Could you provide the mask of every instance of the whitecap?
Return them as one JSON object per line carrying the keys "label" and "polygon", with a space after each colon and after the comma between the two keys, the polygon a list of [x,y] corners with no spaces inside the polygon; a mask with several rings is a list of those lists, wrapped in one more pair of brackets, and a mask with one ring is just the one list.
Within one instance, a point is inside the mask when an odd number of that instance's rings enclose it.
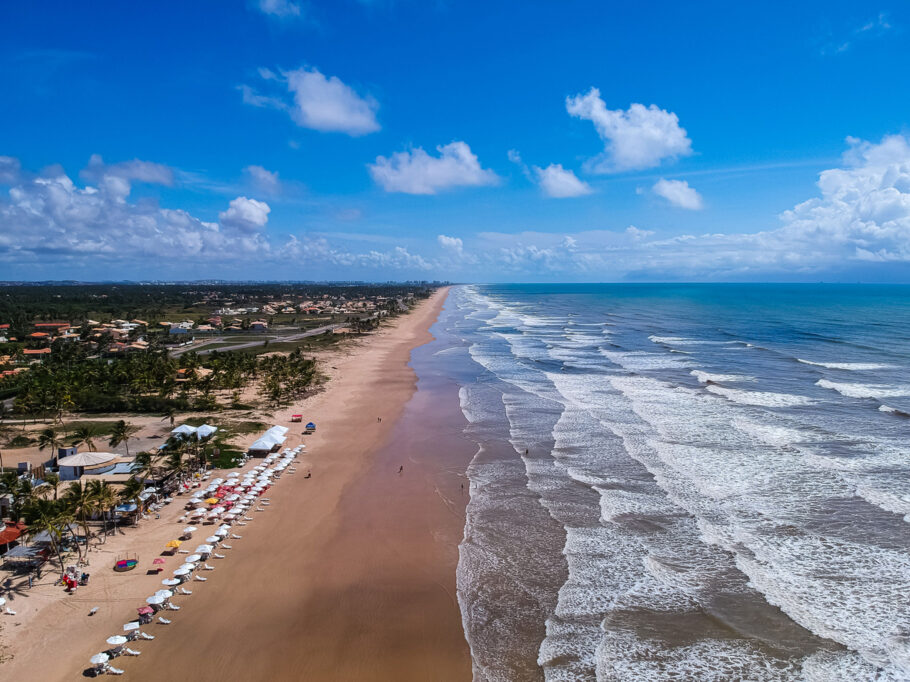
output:
{"label": "whitecap", "polygon": [[886,369],[890,369],[894,367],[893,365],[878,363],[846,362],[819,362],[796,358],[798,362],[809,365],[832,369],[851,371],[866,371]]}
{"label": "whitecap", "polygon": [[846,383],[833,382],[828,380],[823,379],[815,382],[817,386],[836,391],[845,397],[858,398],[871,398],[876,399],[906,396],[910,395],[910,386]]}
{"label": "whitecap", "polygon": [[689,373],[698,379],[700,383],[719,382],[741,382],[756,381],[755,377],[735,374],[727,374],[711,373],[700,370],[693,370]]}
{"label": "whitecap", "polygon": [[761,391],[749,391],[726,388],[714,385],[707,385],[706,390],[740,404],[765,407],[789,407],[811,405],[815,402],[807,397],[798,395]]}

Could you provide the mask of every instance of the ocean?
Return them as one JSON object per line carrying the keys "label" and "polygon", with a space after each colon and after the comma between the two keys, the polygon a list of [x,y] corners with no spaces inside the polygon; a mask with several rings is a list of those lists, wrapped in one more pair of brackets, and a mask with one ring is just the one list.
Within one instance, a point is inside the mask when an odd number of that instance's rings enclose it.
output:
{"label": "ocean", "polygon": [[910,287],[851,285],[479,285],[454,287],[434,332],[433,354],[459,388],[467,438],[477,445],[469,470],[470,494],[458,567],[458,597],[476,680],[910,680]]}

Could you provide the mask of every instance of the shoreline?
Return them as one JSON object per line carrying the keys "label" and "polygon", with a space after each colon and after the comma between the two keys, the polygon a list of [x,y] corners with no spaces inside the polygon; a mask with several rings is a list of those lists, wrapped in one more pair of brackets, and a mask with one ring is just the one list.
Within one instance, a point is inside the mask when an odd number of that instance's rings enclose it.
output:
{"label": "shoreline", "polygon": [[[449,291],[443,288],[392,327],[380,331],[364,345],[330,360],[336,374],[325,390],[279,411],[273,423],[290,425],[290,414],[302,412],[319,425],[316,433],[303,439],[297,424],[286,445],[307,444],[295,477],[286,476],[271,492],[271,504],[266,513],[256,515],[225,561],[220,562],[205,585],[176,602],[184,607],[169,626],[152,626],[156,641],[142,644],[140,657],[117,660],[128,674],[145,680],[163,669],[180,670],[182,675],[220,675],[232,679],[299,679],[301,657],[309,669],[307,679],[335,679],[335,662],[312,647],[322,623],[306,618],[319,612],[314,606],[349,565],[361,565],[340,550],[350,522],[351,492],[378,474],[374,469],[386,446],[401,437],[396,423],[417,391],[417,377],[409,362],[412,350],[432,340],[429,328],[437,319]],[[93,598],[91,587],[58,603],[36,604],[37,612],[9,638],[16,658],[0,666],[5,675],[68,680],[87,668],[88,657],[105,647],[104,640],[134,616],[134,607],[160,586],[160,577],[137,571],[127,579],[108,577],[100,554],[93,554],[93,568],[100,582],[117,583],[118,588]],[[439,621],[457,624],[457,640],[450,629],[434,641],[441,653],[426,660],[449,660],[463,672],[452,679],[470,677],[470,659],[454,594],[455,567],[464,511],[450,554],[416,553],[419,557],[435,559],[433,570],[449,574],[453,594],[447,604],[433,599],[418,632],[431,632]],[[383,628],[365,628],[359,619],[361,601],[352,602],[340,624],[338,648],[346,657],[370,650],[364,647],[364,630],[381,640]],[[380,679],[408,679],[397,673],[382,674],[383,664],[397,670],[409,643],[402,641],[400,651],[380,651],[359,660]],[[142,538],[161,548],[163,538],[179,530],[162,515],[162,521],[150,523]],[[358,493],[357,504],[373,505],[371,513],[381,512],[385,501],[379,492],[371,498]],[[86,616],[93,600],[109,599],[93,619]],[[16,629],[11,618],[3,618],[6,634]],[[16,601],[24,610],[30,606],[28,593]],[[142,553],[141,565],[149,564],[156,553]],[[333,566],[326,559],[334,551],[341,566]],[[395,603],[389,603],[386,620],[392,623]],[[183,506],[179,497],[167,511]],[[440,607],[449,610],[442,618],[437,611]],[[302,476],[310,468],[312,479]]]}

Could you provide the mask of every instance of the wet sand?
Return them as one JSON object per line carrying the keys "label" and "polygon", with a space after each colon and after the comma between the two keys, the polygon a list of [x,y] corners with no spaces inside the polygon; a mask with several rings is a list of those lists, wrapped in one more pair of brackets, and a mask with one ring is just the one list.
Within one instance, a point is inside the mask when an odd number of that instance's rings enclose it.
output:
{"label": "wet sand", "polygon": [[[286,475],[270,492],[271,505],[246,527],[235,529],[241,536],[203,585],[195,582],[193,595],[174,600],[183,607],[170,626],[152,626],[155,642],[142,642],[142,657],[116,661],[133,679],[152,679],[164,672],[186,678],[253,680],[468,680],[472,672],[455,593],[455,569],[467,495],[461,491],[462,475],[471,453],[462,438],[456,388],[439,385],[416,392],[416,373],[407,365],[412,349],[431,340],[428,328],[437,318],[445,297],[444,290],[363,349],[337,361],[338,375],[326,392],[307,402],[304,414],[319,425],[317,433],[304,439],[308,451],[295,476]],[[302,475],[311,468],[311,480]]]}

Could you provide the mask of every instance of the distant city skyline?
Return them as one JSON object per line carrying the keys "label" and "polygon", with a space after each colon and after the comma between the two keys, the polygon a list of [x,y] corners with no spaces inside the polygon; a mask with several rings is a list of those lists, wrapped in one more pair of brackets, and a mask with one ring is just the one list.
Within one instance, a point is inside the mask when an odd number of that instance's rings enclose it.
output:
{"label": "distant city skyline", "polygon": [[815,2],[734,7],[720,2],[618,6],[589,2],[418,2],[414,0],[253,0],[227,3],[7,3],[0,8],[0,131],[0,280],[269,280],[446,280],[462,282],[817,281],[910,282],[910,95],[898,75],[910,68],[910,8],[900,3]]}

